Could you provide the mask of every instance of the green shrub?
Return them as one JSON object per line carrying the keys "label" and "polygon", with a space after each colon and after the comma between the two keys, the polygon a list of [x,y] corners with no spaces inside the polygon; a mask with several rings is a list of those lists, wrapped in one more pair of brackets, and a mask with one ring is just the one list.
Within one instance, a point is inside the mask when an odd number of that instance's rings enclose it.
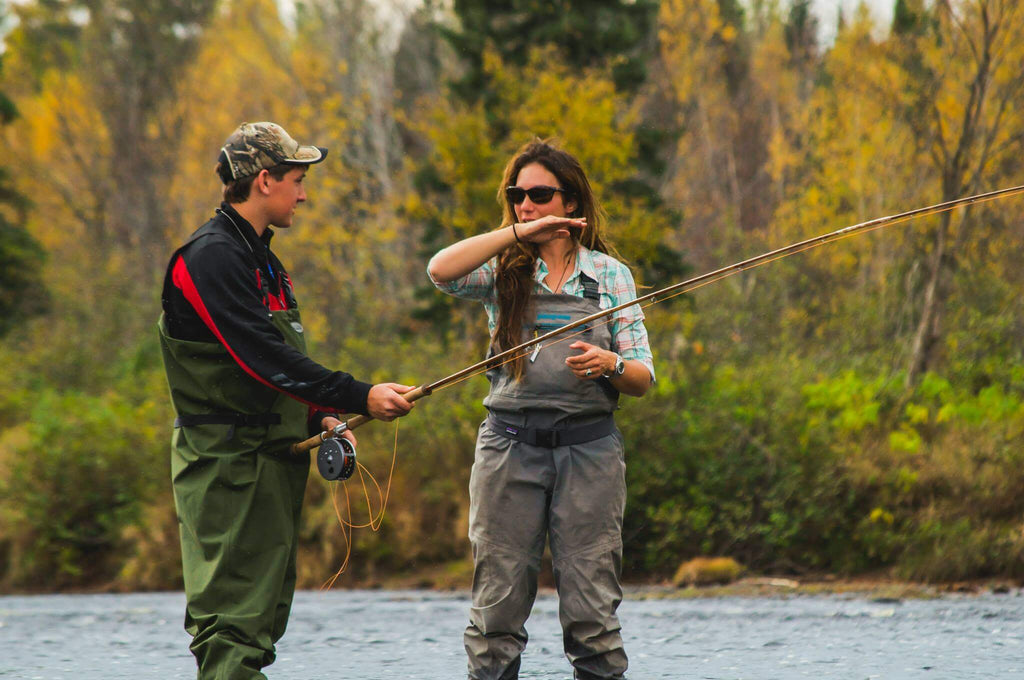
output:
{"label": "green shrub", "polygon": [[48,391],[39,394],[27,428],[27,438],[4,453],[6,473],[0,479],[0,511],[4,519],[1,540],[9,546],[2,579],[10,588],[45,589],[103,583],[114,577],[125,557],[119,550],[123,530],[138,520],[140,504],[164,478],[166,456],[157,457],[166,449],[166,409],[151,401],[134,405],[113,392],[97,395]]}

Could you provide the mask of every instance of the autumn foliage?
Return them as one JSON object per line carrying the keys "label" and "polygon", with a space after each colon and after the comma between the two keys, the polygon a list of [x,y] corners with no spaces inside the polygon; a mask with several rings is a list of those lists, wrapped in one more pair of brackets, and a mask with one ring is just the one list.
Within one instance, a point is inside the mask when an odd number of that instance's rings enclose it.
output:
{"label": "autumn foliage", "polygon": [[[531,16],[532,3],[469,1],[385,11],[369,0],[308,0],[283,20],[272,0],[168,2],[58,0],[9,6],[19,19],[5,38],[3,100],[13,104],[0,136],[0,280],[23,286],[0,340],[0,586],[7,590],[176,588],[181,577],[168,463],[171,414],[154,331],[166,256],[213,212],[220,194],[212,166],[222,140],[242,120],[273,120],[332,151],[306,180],[310,199],[274,244],[293,275],[316,360],[368,380],[421,384],[481,359],[487,342],[482,309],[437,294],[426,280],[425,261],[441,245],[498,226],[497,183],[509,154],[532,137],[553,137],[582,160],[609,215],[609,236],[645,286],[662,285],[848,224],[1021,182],[1024,151],[1024,6],[1011,0],[897,1],[892,24],[880,25],[864,10],[845,18],[824,42],[808,5],[705,0],[561,2],[562,13]],[[643,400],[625,399],[617,419],[627,442],[626,578],[668,579],[682,561],[705,555],[728,555],[753,573],[879,572],[928,581],[1024,574],[1024,274],[1023,199],[1011,198],[908,223],[781,261],[646,309],[659,381]],[[417,570],[457,569],[468,558],[466,489],[486,382],[478,378],[431,396],[398,425],[397,466],[382,529],[356,533],[352,564],[338,585],[365,584]],[[331,496],[339,491],[314,476],[309,484],[300,561],[300,585],[319,586],[340,565],[346,550]],[[383,480],[390,464],[396,426],[374,423],[358,431],[361,461]],[[357,518],[367,513],[360,486],[348,484]]]}

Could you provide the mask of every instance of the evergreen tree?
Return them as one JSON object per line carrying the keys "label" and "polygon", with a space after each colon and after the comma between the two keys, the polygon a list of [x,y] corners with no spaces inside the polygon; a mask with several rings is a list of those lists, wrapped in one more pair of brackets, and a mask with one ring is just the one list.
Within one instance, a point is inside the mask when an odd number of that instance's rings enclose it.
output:
{"label": "evergreen tree", "polygon": [[455,0],[453,7],[460,26],[444,30],[444,34],[467,68],[465,75],[454,85],[455,92],[468,101],[474,101],[481,96],[487,97],[490,85],[484,67],[484,54],[489,45],[507,63],[521,66],[525,64],[531,48],[552,45],[557,47],[563,62],[576,69],[611,64],[615,84],[619,90],[635,90],[645,78],[644,51],[653,28],[658,5],[655,0],[553,0],[546,2],[531,0]]}
{"label": "evergreen tree", "polygon": [[921,0],[896,0],[894,7],[894,13],[892,23],[892,33],[897,36],[903,36],[915,34],[919,34],[924,23],[925,15]]}
{"label": "evergreen tree", "polygon": [[[0,167],[0,337],[6,334],[27,317],[44,312],[48,303],[42,276],[42,266],[45,258],[42,246],[19,224],[24,222],[29,202],[13,185],[9,168]],[[17,109],[10,99],[0,90],[0,124],[6,125],[17,116]]]}

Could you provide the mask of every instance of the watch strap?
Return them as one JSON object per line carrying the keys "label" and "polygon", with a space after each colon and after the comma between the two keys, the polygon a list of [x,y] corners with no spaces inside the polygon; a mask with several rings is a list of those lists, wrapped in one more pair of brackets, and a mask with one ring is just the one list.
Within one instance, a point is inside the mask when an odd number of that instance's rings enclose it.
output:
{"label": "watch strap", "polygon": [[614,377],[619,376],[624,374],[625,368],[625,363],[624,359],[620,355],[616,353],[616,359],[615,363],[611,372],[604,375],[607,377]]}

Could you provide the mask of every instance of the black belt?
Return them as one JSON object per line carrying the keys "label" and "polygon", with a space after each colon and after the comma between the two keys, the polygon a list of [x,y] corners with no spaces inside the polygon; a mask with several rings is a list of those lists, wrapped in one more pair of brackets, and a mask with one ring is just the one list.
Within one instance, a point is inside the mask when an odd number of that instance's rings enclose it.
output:
{"label": "black belt", "polygon": [[535,428],[523,427],[503,422],[489,413],[486,421],[489,429],[502,436],[534,446],[545,448],[553,448],[580,444],[603,438],[613,433],[616,429],[614,419],[610,414],[605,418],[589,424],[572,427],[557,429]]}
{"label": "black belt", "polygon": [[237,426],[277,425],[282,422],[281,415],[276,413],[251,414],[233,413],[215,413],[211,414],[191,414],[179,415],[174,422],[174,428],[214,424],[225,424]]}

